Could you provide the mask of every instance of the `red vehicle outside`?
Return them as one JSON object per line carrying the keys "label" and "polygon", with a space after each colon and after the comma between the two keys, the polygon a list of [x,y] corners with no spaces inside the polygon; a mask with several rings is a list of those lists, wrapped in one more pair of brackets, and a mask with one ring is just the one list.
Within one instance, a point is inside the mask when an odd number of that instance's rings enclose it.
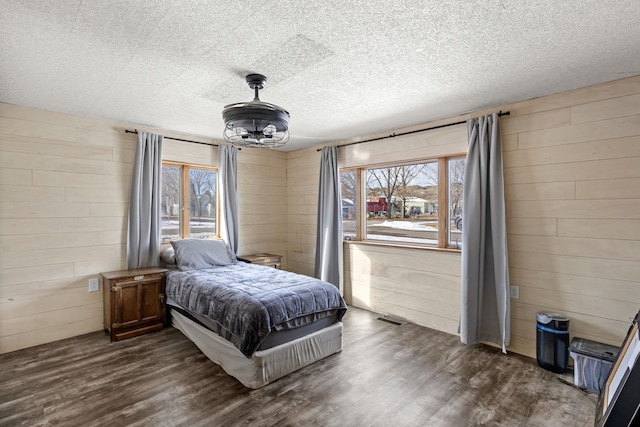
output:
{"label": "red vehicle outside", "polygon": [[386,214],[388,210],[388,204],[386,198],[382,197],[372,197],[367,203],[367,211],[369,214],[373,214],[377,216],[379,215]]}

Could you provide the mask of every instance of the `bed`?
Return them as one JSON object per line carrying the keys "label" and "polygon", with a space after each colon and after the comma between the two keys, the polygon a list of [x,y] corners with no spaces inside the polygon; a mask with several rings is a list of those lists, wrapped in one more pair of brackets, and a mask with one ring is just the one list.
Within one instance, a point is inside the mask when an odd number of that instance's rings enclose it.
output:
{"label": "bed", "polygon": [[167,305],[170,322],[197,346],[205,355],[248,388],[259,388],[292,372],[342,350],[342,319],[347,307],[337,288],[331,284],[309,277],[269,267],[246,263],[237,260],[224,241],[209,239],[185,239],[172,242],[171,246],[162,252],[161,257],[168,267],[174,267],[167,273],[166,286]]}

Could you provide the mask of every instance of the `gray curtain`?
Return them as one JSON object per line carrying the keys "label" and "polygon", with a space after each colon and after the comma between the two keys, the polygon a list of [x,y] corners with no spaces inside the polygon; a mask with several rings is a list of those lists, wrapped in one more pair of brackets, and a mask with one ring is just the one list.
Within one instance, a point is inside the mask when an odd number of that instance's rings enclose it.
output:
{"label": "gray curtain", "polygon": [[482,341],[490,342],[500,345],[504,353],[510,342],[510,301],[506,231],[502,153],[500,132],[497,113],[492,115],[467,120],[469,143],[465,168],[464,195],[462,226],[462,296],[460,332],[462,343],[469,344]]}
{"label": "gray curtain", "polygon": [[239,240],[239,208],[237,184],[237,148],[232,146],[223,145],[219,147],[219,174],[221,194],[220,225],[221,236],[229,245],[236,255],[238,254]]}
{"label": "gray curtain", "polygon": [[127,248],[127,269],[159,266],[160,236],[160,215],[161,175],[162,169],[161,156],[163,136],[139,131],[133,169],[129,208]]}
{"label": "gray curtain", "polygon": [[341,201],[340,181],[337,158],[337,147],[327,147],[322,149],[320,171],[318,207],[315,272],[315,277],[333,284],[343,292],[343,263]]}

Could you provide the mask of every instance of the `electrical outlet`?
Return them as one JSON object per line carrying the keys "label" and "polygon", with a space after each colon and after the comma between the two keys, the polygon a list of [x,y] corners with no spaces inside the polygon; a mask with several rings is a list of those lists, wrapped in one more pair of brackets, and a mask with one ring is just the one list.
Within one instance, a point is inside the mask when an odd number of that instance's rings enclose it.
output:
{"label": "electrical outlet", "polygon": [[98,278],[90,278],[88,282],[89,284],[89,292],[96,292],[100,290],[100,283]]}
{"label": "electrical outlet", "polygon": [[510,297],[513,299],[519,299],[520,297],[520,290],[519,286],[510,286]]}

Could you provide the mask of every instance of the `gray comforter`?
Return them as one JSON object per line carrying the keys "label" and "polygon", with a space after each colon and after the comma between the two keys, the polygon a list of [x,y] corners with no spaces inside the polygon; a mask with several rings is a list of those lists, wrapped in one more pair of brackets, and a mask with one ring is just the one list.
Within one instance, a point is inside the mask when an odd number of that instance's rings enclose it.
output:
{"label": "gray comforter", "polygon": [[167,281],[166,292],[168,297],[184,308],[208,317],[233,334],[240,337],[239,349],[247,358],[252,355],[275,326],[302,317],[331,310],[338,310],[338,320],[342,319],[347,307],[337,288],[331,284],[310,277],[268,267],[239,262],[225,266],[189,271],[172,270],[167,273]]}

